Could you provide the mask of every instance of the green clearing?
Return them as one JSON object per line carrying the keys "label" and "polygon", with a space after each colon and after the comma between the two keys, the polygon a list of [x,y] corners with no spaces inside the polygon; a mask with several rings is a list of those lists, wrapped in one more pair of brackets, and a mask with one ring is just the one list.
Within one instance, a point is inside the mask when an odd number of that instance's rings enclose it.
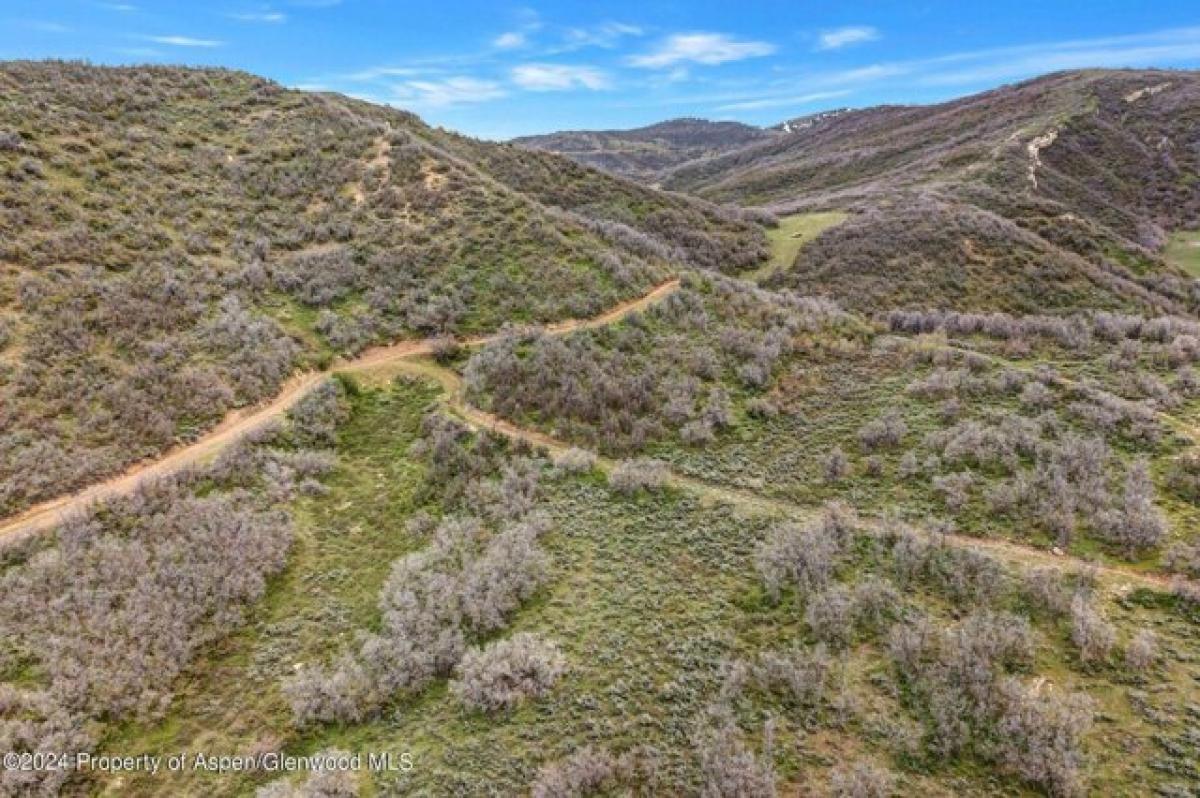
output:
{"label": "green clearing", "polygon": [[759,282],[777,272],[790,268],[802,247],[825,230],[842,222],[848,217],[847,213],[838,211],[797,214],[781,218],[778,227],[768,230],[767,234],[771,250],[771,258],[767,264],[745,275],[746,279]]}
{"label": "green clearing", "polygon": [[1177,266],[1193,277],[1200,277],[1200,231],[1182,231],[1175,233],[1171,236],[1164,252],[1164,256],[1170,264]]}

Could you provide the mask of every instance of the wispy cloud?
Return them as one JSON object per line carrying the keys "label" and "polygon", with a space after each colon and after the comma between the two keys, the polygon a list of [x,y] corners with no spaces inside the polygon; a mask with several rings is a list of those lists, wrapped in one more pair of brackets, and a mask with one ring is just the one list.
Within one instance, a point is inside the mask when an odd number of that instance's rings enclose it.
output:
{"label": "wispy cloud", "polygon": [[[913,86],[930,88],[983,87],[1007,80],[1023,79],[1055,70],[1094,67],[1118,67],[1200,63],[1200,27],[1170,29],[1135,35],[1050,42],[958,52],[929,58],[880,63],[846,70],[798,72],[742,92],[732,91],[703,95],[689,94],[657,99],[657,103],[699,105],[711,105],[715,110],[740,111],[788,106],[852,95],[862,91],[887,89],[908,90]],[[810,91],[797,97],[794,89],[800,84]]]}
{"label": "wispy cloud", "polygon": [[493,46],[499,49],[517,49],[523,47],[527,44],[527,38],[525,32],[515,31],[511,31],[500,34],[492,42]]}
{"label": "wispy cloud", "polygon": [[378,66],[336,76],[341,79],[356,82],[368,82],[391,77],[413,77],[429,73],[431,69],[424,67],[392,66]]}
{"label": "wispy cloud", "polygon": [[507,97],[507,92],[501,84],[495,81],[463,76],[456,76],[444,80],[428,81],[421,80],[407,81],[392,87],[397,101],[402,104],[406,102],[425,107],[442,108],[459,105],[480,103]]}
{"label": "wispy cloud", "polygon": [[697,32],[671,35],[653,51],[630,57],[627,62],[635,67],[658,68],[670,67],[683,63],[694,63],[711,65],[768,55],[776,51],[775,45],[761,41],[738,41],[725,34]]}
{"label": "wispy cloud", "polygon": [[926,72],[916,80],[920,86],[951,86],[977,84],[1026,77],[1051,71],[1092,67],[1126,67],[1185,63],[1200,61],[1200,26],[1164,30],[1145,34],[1043,43],[972,51],[934,58],[916,63]]}
{"label": "wispy cloud", "polygon": [[646,33],[642,27],[626,23],[612,21],[589,27],[570,27],[563,32],[562,43],[555,49],[561,53],[591,47],[610,49],[618,46],[623,39],[642,36]]}
{"label": "wispy cloud", "polygon": [[96,4],[98,6],[113,11],[125,13],[135,12],[137,8],[134,4],[126,3],[101,2]]}
{"label": "wispy cloud", "polygon": [[816,49],[822,51],[838,49],[852,45],[878,40],[881,35],[876,28],[869,26],[849,26],[836,29],[824,31],[819,35]]}
{"label": "wispy cloud", "polygon": [[49,21],[29,20],[24,22],[24,27],[46,33],[63,34],[71,32],[71,28],[61,23]]}
{"label": "wispy cloud", "polygon": [[533,91],[561,91],[579,87],[594,90],[602,90],[610,87],[611,83],[609,76],[601,70],[593,67],[549,64],[524,64],[513,68],[510,73],[513,82],[522,88]]}
{"label": "wispy cloud", "polygon": [[852,93],[849,89],[838,91],[817,92],[795,96],[787,96],[745,101],[716,106],[717,111],[740,111],[793,106],[801,106],[825,100],[846,96]]}
{"label": "wispy cloud", "polygon": [[234,13],[228,14],[230,18],[243,22],[258,23],[279,24],[287,21],[288,17],[285,13],[279,11],[269,10],[263,10],[261,11]]}
{"label": "wispy cloud", "polygon": [[223,46],[224,42],[218,40],[197,38],[181,35],[159,35],[141,37],[146,40],[160,44],[181,47],[206,48],[213,48]]}

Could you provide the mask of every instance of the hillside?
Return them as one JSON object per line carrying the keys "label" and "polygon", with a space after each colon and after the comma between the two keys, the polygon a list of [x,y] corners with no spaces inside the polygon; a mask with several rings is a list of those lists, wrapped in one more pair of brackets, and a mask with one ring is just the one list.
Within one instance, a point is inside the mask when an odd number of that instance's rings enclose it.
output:
{"label": "hillside", "polygon": [[203,432],[231,409],[271,397],[291,373],[376,343],[407,337],[476,334],[513,322],[541,322],[591,315],[660,281],[686,263],[731,271],[753,265],[765,256],[765,238],[758,226],[706,202],[666,195],[512,148],[471,141],[426,126],[413,115],[337,96],[300,93],[237,71],[96,67],[75,63],[18,63],[0,65],[0,173],[5,195],[0,220],[0,515],[87,483]]}
{"label": "hillside", "polygon": [[655,182],[672,169],[695,160],[712,157],[756,143],[773,140],[777,133],[736,122],[687,118],[670,120],[637,129],[602,131],[565,131],[514,139],[512,143],[525,148],[557,153],[582,164],[649,183]]}
{"label": "hillside", "polygon": [[806,209],[855,210],[859,218],[822,235],[779,284],[818,286],[859,307],[925,304],[979,310],[996,307],[1023,312],[1096,306],[1188,313],[1198,300],[1187,276],[1159,255],[1170,230],[1200,224],[1200,199],[1194,185],[1200,174],[1200,76],[1193,72],[1095,70],[1057,74],[934,106],[882,107],[839,114],[778,140],[754,145],[673,171],[665,186],[711,198],[769,207],[780,213]]}
{"label": "hillside", "polygon": [[[807,150],[777,149],[777,138],[714,159],[749,158],[697,192],[765,204],[781,215],[660,191],[550,154],[434,130],[407,113],[223,70],[8,63],[0,77],[0,645],[0,753],[0,796],[528,796],[542,798],[631,795],[725,798],[1053,795],[1193,795],[1200,773],[1200,322],[1190,269],[1197,201],[1194,74],[1064,73],[937,107],[852,111],[806,120]],[[121,767],[79,766],[70,753],[120,757]]]}

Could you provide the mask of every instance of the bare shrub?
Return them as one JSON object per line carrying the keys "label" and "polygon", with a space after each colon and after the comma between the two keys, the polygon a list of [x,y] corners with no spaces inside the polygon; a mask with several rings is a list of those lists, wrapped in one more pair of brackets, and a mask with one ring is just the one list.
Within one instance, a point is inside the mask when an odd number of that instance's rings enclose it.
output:
{"label": "bare shrub", "polygon": [[761,654],[752,671],[755,681],[764,689],[782,693],[798,706],[808,709],[817,707],[825,695],[833,662],[824,646],[820,644],[814,647],[784,651],[769,651]]}
{"label": "bare shrub", "polygon": [[1156,547],[1167,534],[1167,519],[1154,503],[1154,490],[1149,473],[1149,463],[1144,459],[1137,459],[1130,467],[1127,473],[1122,505],[1119,510],[1105,512],[1097,518],[1097,530],[1102,537],[1120,546],[1125,556],[1132,556],[1147,549]]}
{"label": "bare shrub", "polygon": [[891,408],[878,418],[861,427],[858,432],[858,437],[863,448],[868,451],[872,451],[876,449],[893,447],[899,444],[908,430],[907,425],[899,411],[895,408]]}
{"label": "bare shrub", "polygon": [[572,447],[560,453],[553,461],[555,466],[567,473],[574,474],[587,473],[594,469],[597,461],[596,455],[591,451],[575,447]]}
{"label": "bare shrub", "polygon": [[244,607],[262,595],[268,576],[281,568],[293,534],[287,516],[258,507],[245,496],[215,493],[200,499],[178,481],[165,481],[108,504],[102,518],[60,531],[58,547],[42,550],[24,567],[8,570],[0,581],[0,590],[8,598],[0,609],[0,629],[40,662],[58,699],[75,712],[116,716],[155,716],[169,699],[172,680],[188,662],[197,648],[240,621]]}
{"label": "bare shrub", "polygon": [[646,490],[657,490],[666,484],[669,472],[666,464],[658,460],[641,458],[641,459],[621,461],[609,474],[609,484],[621,493],[634,494]]}
{"label": "bare shrub", "polygon": [[583,798],[599,791],[615,776],[618,764],[615,758],[606,750],[584,746],[563,760],[543,767],[531,788],[531,798]]}
{"label": "bare shrub", "polygon": [[745,744],[739,731],[730,721],[715,728],[702,732],[698,748],[703,783],[701,794],[704,798],[773,798],[776,794],[774,770],[770,763],[762,760]]}
{"label": "bare shrub", "polygon": [[1085,792],[1082,746],[1083,739],[1093,722],[1093,701],[1083,694],[1050,692],[1035,686],[1027,686],[1014,679],[1005,679],[999,687],[1003,708],[997,723],[997,756],[1002,765],[1026,781],[1040,785],[1054,796],[1078,796]]}
{"label": "bare shrub", "polygon": [[328,749],[313,755],[313,759],[317,764],[300,785],[294,785],[286,778],[274,781],[258,789],[255,794],[256,798],[356,798],[359,794],[358,778],[355,772],[349,768],[350,753],[335,749]]}
{"label": "bare shrub", "polygon": [[824,481],[828,484],[837,484],[850,475],[850,461],[840,446],[835,446],[821,458],[821,465]]}
{"label": "bare shrub", "polygon": [[1077,649],[1081,660],[1085,663],[1090,663],[1107,660],[1116,642],[1116,633],[1112,625],[1105,621],[1084,596],[1076,596],[1071,605],[1071,638]]}
{"label": "bare shrub", "polygon": [[335,380],[330,379],[322,382],[299,401],[289,414],[293,436],[301,445],[323,448],[333,447],[336,443],[336,430],[338,423],[344,419],[347,411],[343,399],[343,392],[340,384]]}
{"label": "bare shrub", "polygon": [[1181,541],[1173,545],[1168,551],[1165,558],[1166,566],[1173,571],[1193,578],[1200,577],[1200,542],[1194,542],[1190,543]]}
{"label": "bare shrub", "polygon": [[436,527],[430,547],[397,560],[380,593],[381,630],[374,634],[364,634],[357,652],[344,654],[332,669],[307,668],[284,682],[284,689],[299,723],[361,720],[398,692],[419,690],[435,677],[449,673],[463,656],[468,636],[495,631],[543,583],[546,557],[535,542],[548,525],[545,521],[532,516],[490,533],[478,518],[446,518]]}
{"label": "bare shrub", "polygon": [[856,608],[854,594],[842,584],[833,584],[808,599],[804,617],[812,633],[820,640],[838,648],[844,647],[850,643],[854,635]]}
{"label": "bare shrub", "polygon": [[528,699],[546,695],[566,669],[566,662],[555,644],[528,633],[519,633],[510,638],[492,643],[481,649],[468,650],[457,667],[457,678],[450,682],[450,691],[460,702],[472,709],[488,712],[511,709]]}
{"label": "bare shrub", "polygon": [[758,571],[771,595],[777,598],[783,586],[794,586],[804,591],[818,589],[827,584],[840,561],[848,532],[847,521],[836,508],[829,508],[821,521],[801,527],[792,523],[785,523],[774,527],[756,549],[755,560]]}
{"label": "bare shrub", "polygon": [[963,471],[950,474],[935,476],[932,481],[933,488],[941,495],[942,500],[948,509],[956,512],[962,510],[970,500],[970,491],[974,483],[974,478],[970,471]]}
{"label": "bare shrub", "polygon": [[894,793],[896,777],[888,770],[868,761],[859,761],[849,765],[843,765],[833,770],[830,779],[830,792],[838,798],[887,798]]}
{"label": "bare shrub", "polygon": [[1026,571],[1024,578],[1024,594],[1032,607],[1056,617],[1065,616],[1071,611],[1073,593],[1065,583],[1062,571],[1052,567],[1038,567]]}
{"label": "bare shrub", "polygon": [[1154,666],[1159,658],[1157,636],[1149,629],[1139,629],[1130,640],[1125,652],[1125,662],[1129,669],[1136,673],[1144,673]]}

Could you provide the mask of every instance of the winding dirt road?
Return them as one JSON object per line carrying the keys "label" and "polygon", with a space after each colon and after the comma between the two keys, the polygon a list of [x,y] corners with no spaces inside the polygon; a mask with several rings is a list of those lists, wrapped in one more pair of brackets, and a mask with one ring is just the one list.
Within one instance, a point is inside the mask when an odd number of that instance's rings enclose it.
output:
{"label": "winding dirt road", "polygon": [[[219,425],[196,442],[171,451],[158,460],[131,468],[128,472],[84,490],[40,504],[19,515],[0,522],[0,547],[53,527],[64,518],[104,499],[133,492],[143,480],[162,477],[206,461],[244,436],[259,429],[285,413],[322,380],[335,373],[353,373],[371,382],[385,382],[401,374],[431,380],[443,387],[442,402],[446,409],[473,429],[489,431],[558,453],[572,446],[541,431],[524,428],[466,402],[460,375],[430,360],[437,343],[432,340],[413,340],[369,349],[353,360],[337,361],[328,370],[295,375],[269,404],[230,413]],[[956,535],[935,536],[917,528],[913,531],[948,545],[985,551],[1006,563],[1020,567],[1093,568],[1111,592],[1120,593],[1135,586],[1164,590],[1171,588],[1170,577],[1117,564],[1097,564],[1011,541]],[[814,518],[822,508],[802,505],[672,472],[667,485],[750,512],[797,520]],[[679,288],[679,280],[674,278],[660,284],[644,296],[620,304],[591,319],[561,321],[543,328],[548,334],[561,335],[614,323],[669,296]],[[459,343],[466,348],[478,348],[498,339],[499,334],[470,338]],[[598,467],[607,472],[617,465],[612,459],[599,458]]]}
{"label": "winding dirt road", "polygon": [[[144,480],[162,478],[211,459],[224,449],[283,415],[320,382],[335,373],[355,373],[376,371],[413,359],[431,356],[435,350],[436,341],[425,339],[402,341],[392,345],[369,348],[353,359],[336,361],[326,370],[300,373],[289,379],[278,394],[268,403],[232,411],[215,427],[194,442],[171,449],[158,459],[134,465],[123,473],[79,491],[39,503],[16,515],[0,521],[0,547],[7,546],[54,527],[64,519],[106,499],[133,493]],[[658,285],[645,295],[619,304],[593,318],[558,322],[545,328],[550,334],[563,335],[571,332],[610,324],[661,301],[679,288],[679,278],[672,278]],[[460,342],[463,347],[477,348],[497,339],[498,334],[476,337]]]}

